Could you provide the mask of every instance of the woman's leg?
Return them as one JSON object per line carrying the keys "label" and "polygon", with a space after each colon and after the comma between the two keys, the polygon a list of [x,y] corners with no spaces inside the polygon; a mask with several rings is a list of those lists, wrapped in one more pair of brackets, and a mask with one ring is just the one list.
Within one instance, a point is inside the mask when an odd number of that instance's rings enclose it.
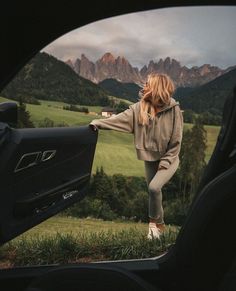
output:
{"label": "woman's leg", "polygon": [[176,171],[179,165],[179,159],[175,159],[177,160],[167,169],[158,170],[158,166],[159,162],[149,162],[145,161],[145,165],[146,179],[148,185],[149,195],[149,217],[151,222],[155,222],[159,224],[163,224],[164,222],[164,213],[162,205],[162,187],[169,181]]}

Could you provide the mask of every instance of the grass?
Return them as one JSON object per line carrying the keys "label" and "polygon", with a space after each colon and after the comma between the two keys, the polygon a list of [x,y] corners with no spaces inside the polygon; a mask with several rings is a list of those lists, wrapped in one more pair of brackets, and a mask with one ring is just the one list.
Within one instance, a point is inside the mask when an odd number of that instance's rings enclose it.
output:
{"label": "grass", "polygon": [[111,100],[112,98],[115,102],[116,100],[116,104],[117,103],[121,101],[124,102],[129,105],[133,104],[134,103],[130,101],[125,99],[120,98],[113,96],[109,96]]}
{"label": "grass", "polygon": [[[101,107],[97,106],[87,106],[92,113],[93,114],[88,114],[77,112],[70,111],[66,110],[63,110],[63,106],[69,105],[66,103],[55,101],[50,101],[40,100],[41,105],[37,105],[29,104],[26,105],[27,110],[30,112],[31,118],[35,125],[37,127],[40,122],[44,120],[44,118],[48,118],[52,120],[56,123],[60,123],[64,122],[70,126],[77,126],[87,124],[95,118],[97,113],[101,111]],[[13,101],[2,97],[0,97],[0,102]]]}
{"label": "grass", "polygon": [[42,104],[41,106],[29,104],[27,104],[27,110],[30,112],[32,121],[33,121],[36,126],[45,118],[49,118],[55,122],[56,123],[60,123],[64,122],[70,126],[75,126],[84,124],[88,124],[91,120],[95,118],[95,115],[85,114],[83,113],[64,110],[61,108],[49,106],[43,103]]}
{"label": "grass", "polygon": [[97,233],[107,231],[118,232],[122,230],[128,230],[131,228],[136,228],[141,231],[145,233],[148,224],[142,223],[133,222],[125,221],[105,221],[98,219],[89,218],[85,219],[81,219],[73,217],[55,216],[42,223],[21,235],[19,238],[33,237],[36,235],[42,236],[51,234],[55,235],[59,232],[62,234],[68,234],[72,233],[75,235],[85,232],[90,233],[90,232]]}
{"label": "grass", "polygon": [[166,252],[175,241],[178,234],[179,229],[168,225],[160,240],[147,240],[147,224],[130,222],[115,222],[92,219],[80,219],[65,217],[53,217],[36,227],[1,247],[0,250],[0,268],[20,266],[68,263],[89,262],[111,260],[137,259],[154,257]]}
{"label": "grass", "polygon": [[[42,100],[38,100],[42,103],[40,104],[53,108],[63,109],[63,106],[68,106],[68,103],[58,101]],[[98,113],[101,112],[101,108],[103,107],[99,106],[91,106],[77,105],[79,108],[79,106],[83,107],[87,107],[88,108],[90,112]]]}
{"label": "grass", "polygon": [[112,131],[104,131],[100,130],[99,132],[98,141],[96,149],[93,167],[93,172],[95,172],[96,168],[103,166],[104,170],[107,174],[121,173],[128,176],[144,176],[144,171],[143,162],[137,159],[135,149],[133,143],[133,136],[130,134],[123,133]]}
{"label": "grass", "polygon": [[[100,130],[96,150],[92,172],[94,173],[98,167],[102,166],[107,174],[111,175],[117,173],[132,176],[144,176],[144,171],[143,162],[137,159],[135,149],[133,143],[133,135],[119,132]],[[100,118],[95,114],[100,111],[102,107],[96,106],[89,106],[89,110],[95,113],[91,114],[87,114],[63,110],[63,106],[68,104],[62,102],[48,101],[41,100],[41,105],[33,105],[27,104],[27,109],[30,113],[33,121],[36,125],[46,117],[50,118],[56,123],[64,122],[71,126],[88,125],[93,119]],[[206,161],[208,161],[214,148],[220,128],[219,126],[205,126],[207,133],[207,140]],[[0,97],[0,102],[9,101],[7,99]],[[185,128],[190,128],[193,124],[185,124]]]}

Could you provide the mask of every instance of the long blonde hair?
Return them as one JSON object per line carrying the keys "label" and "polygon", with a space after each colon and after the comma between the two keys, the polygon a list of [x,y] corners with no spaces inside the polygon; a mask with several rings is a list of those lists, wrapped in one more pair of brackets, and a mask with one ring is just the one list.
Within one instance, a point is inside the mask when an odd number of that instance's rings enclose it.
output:
{"label": "long blonde hair", "polygon": [[160,108],[166,105],[170,104],[171,97],[175,89],[174,83],[173,82],[168,75],[164,74],[157,74],[151,73],[153,74],[148,75],[147,81],[144,85],[141,91],[140,110],[139,119],[139,123],[143,125],[148,125],[149,122],[149,118],[154,118],[156,114],[155,108]]}

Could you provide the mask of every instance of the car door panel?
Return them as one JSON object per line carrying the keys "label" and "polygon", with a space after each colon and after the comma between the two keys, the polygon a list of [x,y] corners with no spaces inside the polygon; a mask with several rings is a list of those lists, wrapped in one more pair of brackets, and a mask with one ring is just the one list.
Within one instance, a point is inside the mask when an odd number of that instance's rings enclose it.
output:
{"label": "car door panel", "polygon": [[89,182],[97,139],[97,133],[93,132],[88,126],[80,126],[82,127],[60,128],[10,129],[10,133],[7,140],[2,148],[0,153],[1,159],[0,171],[1,183],[0,195],[1,199],[0,209],[0,241],[4,242],[60,211],[83,197]]}

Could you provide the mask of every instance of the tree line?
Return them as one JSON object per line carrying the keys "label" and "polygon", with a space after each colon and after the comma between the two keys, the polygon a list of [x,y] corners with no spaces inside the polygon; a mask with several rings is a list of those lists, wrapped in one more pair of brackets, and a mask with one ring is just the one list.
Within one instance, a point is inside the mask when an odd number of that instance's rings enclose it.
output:
{"label": "tree line", "polygon": [[194,123],[195,118],[201,119],[201,122],[205,125],[214,125],[218,126],[221,125],[222,121],[222,115],[218,113],[219,112],[213,109],[208,111],[205,111],[200,113],[196,113],[192,110],[191,109],[187,109],[185,110],[184,111],[184,119],[186,123]]}

